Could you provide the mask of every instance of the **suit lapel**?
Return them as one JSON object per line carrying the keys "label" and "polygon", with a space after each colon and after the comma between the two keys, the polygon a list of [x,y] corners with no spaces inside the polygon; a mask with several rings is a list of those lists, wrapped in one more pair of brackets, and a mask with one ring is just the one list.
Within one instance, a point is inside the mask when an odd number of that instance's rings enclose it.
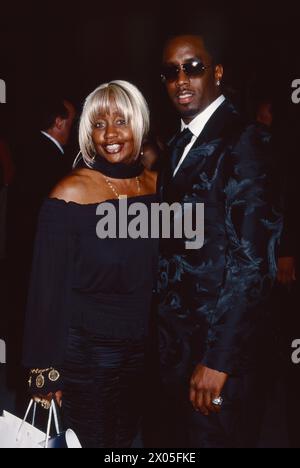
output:
{"label": "suit lapel", "polygon": [[197,170],[201,170],[206,161],[207,157],[212,155],[217,147],[220,139],[223,135],[224,129],[236,114],[236,113],[232,105],[226,100],[220,106],[215,112],[206,124],[198,138],[186,157],[175,176],[174,176],[172,180],[178,182],[185,179],[190,170],[197,165]]}

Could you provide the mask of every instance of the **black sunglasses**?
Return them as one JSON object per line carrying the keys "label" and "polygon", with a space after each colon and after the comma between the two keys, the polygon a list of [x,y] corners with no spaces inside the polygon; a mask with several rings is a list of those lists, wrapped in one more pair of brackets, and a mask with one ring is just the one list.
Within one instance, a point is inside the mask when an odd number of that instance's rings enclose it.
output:
{"label": "black sunglasses", "polygon": [[197,76],[201,75],[206,69],[211,66],[205,66],[201,61],[195,60],[182,64],[178,65],[167,65],[163,66],[161,73],[161,78],[163,82],[172,82],[176,81],[181,70],[183,70],[186,76],[190,77]]}

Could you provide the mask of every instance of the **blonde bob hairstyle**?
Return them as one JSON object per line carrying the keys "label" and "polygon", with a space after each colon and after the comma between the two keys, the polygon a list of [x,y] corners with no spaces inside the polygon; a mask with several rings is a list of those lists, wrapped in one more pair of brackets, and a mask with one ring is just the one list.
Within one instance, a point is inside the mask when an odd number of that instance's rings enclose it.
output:
{"label": "blonde bob hairstyle", "polygon": [[[134,159],[136,160],[140,154],[143,141],[149,132],[150,122],[149,109],[146,100],[136,86],[128,82],[119,80],[103,84],[97,88],[86,98],[80,120],[79,131],[79,143],[82,156],[86,164],[92,168],[96,155],[96,151],[92,139],[92,133],[99,114],[105,114],[109,113],[113,103],[132,130],[134,139]],[[74,164],[76,166],[77,157]]]}

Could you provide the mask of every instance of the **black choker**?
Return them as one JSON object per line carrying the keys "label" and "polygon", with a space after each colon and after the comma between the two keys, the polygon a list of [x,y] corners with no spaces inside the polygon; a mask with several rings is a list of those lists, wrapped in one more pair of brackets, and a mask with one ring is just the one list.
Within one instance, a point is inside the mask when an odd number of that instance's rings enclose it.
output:
{"label": "black choker", "polygon": [[116,179],[129,179],[140,176],[144,170],[144,166],[142,165],[140,161],[137,161],[132,164],[128,165],[123,163],[111,163],[101,156],[97,156],[94,163],[93,168],[108,177]]}

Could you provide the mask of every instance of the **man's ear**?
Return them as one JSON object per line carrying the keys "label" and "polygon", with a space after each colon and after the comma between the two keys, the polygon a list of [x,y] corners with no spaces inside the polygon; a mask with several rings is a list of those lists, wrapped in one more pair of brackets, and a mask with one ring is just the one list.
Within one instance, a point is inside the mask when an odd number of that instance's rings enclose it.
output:
{"label": "man's ear", "polygon": [[65,119],[60,118],[62,117],[57,117],[55,120],[55,126],[58,130],[62,130],[64,127],[65,123]]}
{"label": "man's ear", "polygon": [[216,81],[221,81],[223,76],[224,72],[223,66],[221,64],[217,64],[219,65],[216,65],[215,70],[215,75]]}

